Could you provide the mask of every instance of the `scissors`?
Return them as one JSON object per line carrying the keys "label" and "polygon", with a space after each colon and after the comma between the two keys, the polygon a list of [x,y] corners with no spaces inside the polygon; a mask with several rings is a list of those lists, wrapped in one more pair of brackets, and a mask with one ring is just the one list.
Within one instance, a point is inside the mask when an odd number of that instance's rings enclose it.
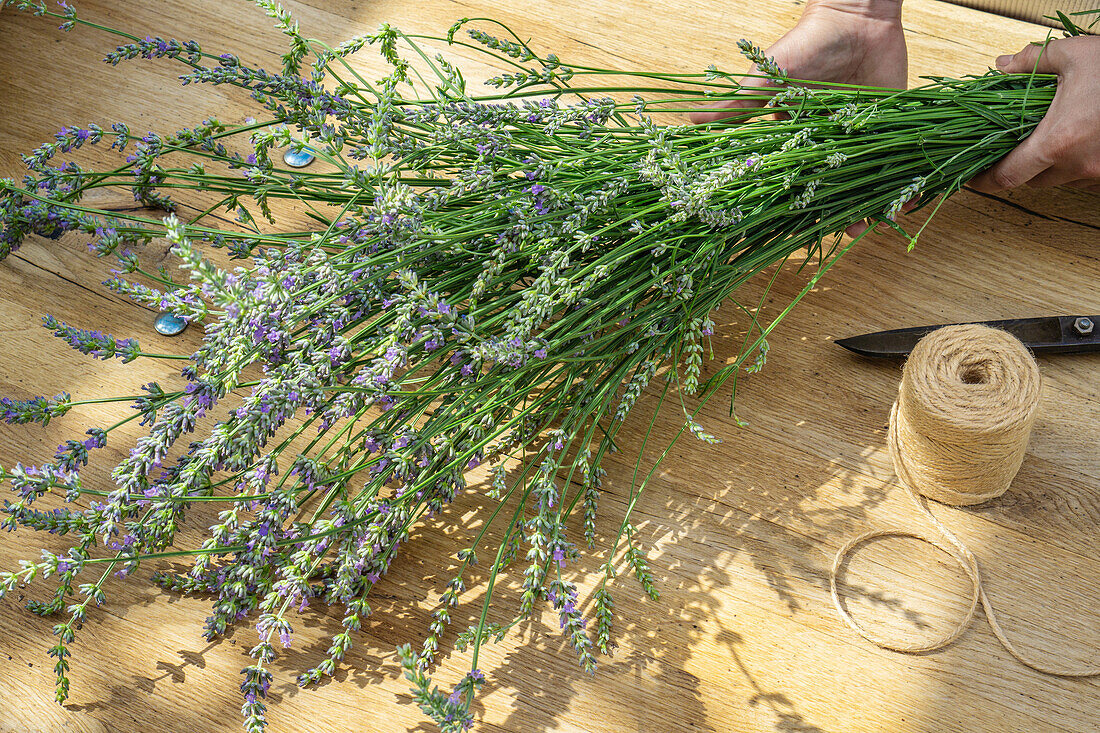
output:
{"label": "scissors", "polygon": [[944,324],[897,329],[864,334],[837,340],[837,344],[859,355],[870,357],[900,358],[907,356],[920,339],[927,334],[946,325],[983,325],[1004,330],[1019,338],[1035,354],[1067,354],[1100,352],[1100,315],[1094,316],[1056,316],[976,322],[972,324]]}

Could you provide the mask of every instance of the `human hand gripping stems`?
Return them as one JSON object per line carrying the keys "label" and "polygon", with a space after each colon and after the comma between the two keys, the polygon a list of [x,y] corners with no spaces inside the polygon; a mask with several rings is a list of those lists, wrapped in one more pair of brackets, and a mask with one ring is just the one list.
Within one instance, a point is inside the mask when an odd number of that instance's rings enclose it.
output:
{"label": "human hand gripping stems", "polygon": [[997,164],[971,181],[970,186],[986,193],[1021,186],[1053,186],[1064,185],[1100,191],[1100,37],[1077,36],[1028,46],[1016,54],[1001,56],[996,60],[997,68],[1006,73],[1044,73],[1058,75],[1057,91],[1049,110],[1031,135]]}
{"label": "human hand gripping stems", "polygon": [[[896,88],[905,87],[907,82],[907,51],[901,20],[901,0],[808,0],[805,10],[796,25],[765,51],[792,78],[846,84]],[[738,99],[720,102],[713,108],[692,113],[691,118],[694,123],[712,122],[735,115],[729,110],[753,106],[751,101]],[[740,80],[743,87],[768,92],[772,80],[762,76],[750,76]],[[767,97],[762,94],[759,104],[763,105]]]}
{"label": "human hand gripping stems", "polygon": [[[1072,186],[1100,192],[1100,37],[1079,36],[1028,45],[1018,53],[997,57],[996,68],[1005,73],[1037,73],[1058,75],[1058,90],[1049,110],[1034,132],[997,164],[970,181],[971,188],[987,193],[1022,186]],[[902,0],[810,0],[797,24],[764,52],[792,78],[853,85],[905,88],[908,58],[901,18]],[[736,116],[736,110],[766,103],[773,82],[764,76],[748,76],[741,81],[743,87],[761,89],[760,99],[726,101],[691,114],[691,122],[702,124]],[[863,233],[870,225],[862,220],[849,226],[845,231],[853,237]],[[902,208],[909,211],[916,204],[910,203]]]}

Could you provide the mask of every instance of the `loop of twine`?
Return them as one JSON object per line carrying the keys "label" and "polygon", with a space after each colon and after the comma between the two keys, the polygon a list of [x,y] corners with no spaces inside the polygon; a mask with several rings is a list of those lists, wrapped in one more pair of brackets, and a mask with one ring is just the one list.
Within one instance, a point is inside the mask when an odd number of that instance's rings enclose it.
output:
{"label": "loop of twine", "polygon": [[[1011,643],[998,622],[982,582],[978,561],[965,544],[930,512],[927,498],[958,507],[977,504],[1004,494],[1020,468],[1037,411],[1042,380],[1034,357],[1018,339],[1002,330],[972,324],[943,327],[925,336],[912,351],[904,367],[899,393],[890,413],[888,443],[897,478],[921,512],[931,521],[947,544],[907,529],[874,530],[851,539],[837,551],[830,573],[830,592],[838,615],[859,635],[884,649],[913,654],[940,650],[957,640],[968,628],[980,603],[996,638],[1012,656],[1027,667],[1044,674],[1066,677],[1100,677],[1100,667],[1054,667],[1030,658]],[[866,630],[843,606],[838,589],[839,568],[856,547],[879,537],[910,537],[930,544],[951,556],[972,582],[970,606],[961,621],[947,633],[931,641],[919,643],[897,642]]]}

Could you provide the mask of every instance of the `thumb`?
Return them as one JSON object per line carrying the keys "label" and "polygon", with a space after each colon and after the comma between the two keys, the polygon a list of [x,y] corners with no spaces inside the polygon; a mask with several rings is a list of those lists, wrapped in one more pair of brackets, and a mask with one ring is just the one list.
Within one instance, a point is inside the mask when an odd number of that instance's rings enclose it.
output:
{"label": "thumb", "polygon": [[770,85],[767,79],[756,77],[746,77],[740,80],[741,89],[745,96],[738,99],[722,100],[690,113],[689,118],[693,124],[703,124],[740,116],[747,119],[749,115],[736,113],[740,109],[753,109],[765,106],[769,98],[778,90],[774,85]]}
{"label": "thumb", "polygon": [[1060,70],[1058,47],[1056,43],[1049,41],[1044,43],[1036,43],[1030,44],[1016,54],[999,56],[996,60],[996,67],[1005,74],[1023,74],[1027,73],[1058,74]]}

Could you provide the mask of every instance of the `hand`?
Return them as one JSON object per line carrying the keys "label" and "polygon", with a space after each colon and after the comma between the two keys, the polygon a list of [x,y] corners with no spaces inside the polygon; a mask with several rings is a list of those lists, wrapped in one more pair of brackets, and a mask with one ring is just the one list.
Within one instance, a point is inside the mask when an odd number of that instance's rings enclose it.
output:
{"label": "hand", "polygon": [[[908,85],[907,51],[901,20],[901,0],[809,0],[798,24],[765,51],[791,78],[879,87],[904,88]],[[731,100],[719,103],[714,108],[691,113],[690,120],[697,125],[736,116],[735,110],[763,106],[767,97],[757,100]],[[746,76],[740,81],[743,88],[769,91],[768,79]],[[845,229],[850,236],[862,234],[869,226],[861,220]]]}
{"label": "hand", "polygon": [[1057,91],[1049,110],[1029,137],[991,168],[973,179],[969,185],[979,191],[989,193],[1022,185],[1037,186],[1066,185],[1100,191],[1100,37],[1080,37],[1052,40],[1045,45],[1029,45],[1017,54],[997,58],[997,68],[1006,73],[1042,73],[1058,75]]}
{"label": "hand", "polygon": [[[907,52],[900,16],[901,0],[809,0],[799,22],[765,52],[794,79],[896,88],[907,86]],[[736,115],[731,110],[764,105],[765,100],[754,101],[734,100],[718,103],[713,109],[691,113],[690,120],[697,124],[716,121]],[[743,88],[768,90],[768,79],[746,76],[740,81]]]}

